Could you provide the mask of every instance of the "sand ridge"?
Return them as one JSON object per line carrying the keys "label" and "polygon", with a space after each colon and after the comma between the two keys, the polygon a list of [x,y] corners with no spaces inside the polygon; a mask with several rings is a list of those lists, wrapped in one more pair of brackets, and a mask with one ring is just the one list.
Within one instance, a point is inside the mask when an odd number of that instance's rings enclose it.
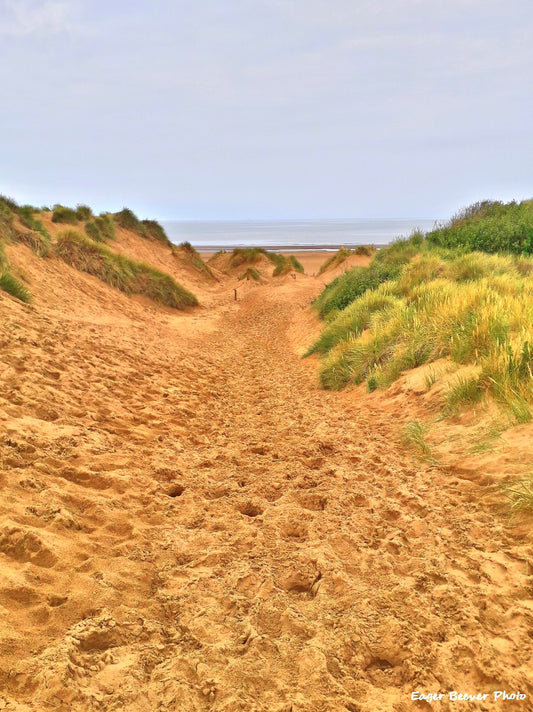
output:
{"label": "sand ridge", "polygon": [[126,297],[65,267],[64,276],[78,296],[70,301],[58,290],[52,306],[25,307],[1,293],[0,504],[0,706],[15,710],[180,710],[312,712],[453,709],[448,702],[410,702],[410,692],[520,690],[529,694],[527,703],[479,703],[473,710],[531,709],[532,698],[531,542],[481,496],[479,485],[411,458],[396,442],[394,419],[363,410],[356,399],[319,390],[313,361],[302,362],[298,354],[314,321],[307,307],[322,285],[309,277],[285,278],[264,286],[240,284],[238,302],[233,301],[233,281],[205,291],[210,305],[182,316]]}

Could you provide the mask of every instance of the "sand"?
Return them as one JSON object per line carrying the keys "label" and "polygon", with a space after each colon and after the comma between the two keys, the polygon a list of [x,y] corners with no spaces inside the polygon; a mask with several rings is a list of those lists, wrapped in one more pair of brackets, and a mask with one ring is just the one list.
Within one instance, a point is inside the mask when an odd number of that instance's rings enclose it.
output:
{"label": "sand", "polygon": [[[518,529],[471,478],[422,463],[400,446],[395,412],[365,407],[355,393],[324,393],[317,385],[317,360],[299,358],[320,327],[308,304],[322,287],[322,280],[300,275],[257,285],[226,276],[211,284],[181,273],[185,286],[194,287],[204,306],[183,314],[130,298],[54,260],[39,261],[24,247],[10,248],[10,258],[24,267],[36,299],[29,308],[0,292],[0,614],[0,709],[23,711],[64,710],[319,712],[343,711],[378,712],[416,710],[532,710],[532,550],[529,532]],[[528,694],[527,700],[465,703],[411,701],[412,691],[488,693],[495,689]],[[121,241],[121,250],[137,257],[147,244]],[[309,272],[318,267],[317,255],[298,255]],[[170,263],[162,248],[156,247],[153,264]]]}

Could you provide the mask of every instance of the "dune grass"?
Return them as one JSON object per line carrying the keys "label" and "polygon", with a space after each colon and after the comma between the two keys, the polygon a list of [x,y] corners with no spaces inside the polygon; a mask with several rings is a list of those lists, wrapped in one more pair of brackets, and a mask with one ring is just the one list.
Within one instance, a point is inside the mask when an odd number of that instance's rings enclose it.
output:
{"label": "dune grass", "polygon": [[93,217],[93,213],[92,209],[88,206],[83,204],[78,204],[76,207],[76,216],[78,220],[83,222],[90,221]]}
{"label": "dune grass", "polygon": [[437,248],[416,236],[379,252],[368,268],[355,268],[331,283],[315,302],[315,307],[328,322],[319,338],[307,352],[324,355],[320,376],[323,387],[338,390],[350,383],[359,384],[366,380],[369,390],[387,387],[403,372],[444,357],[458,365],[474,365],[474,373],[451,382],[445,397],[447,413],[456,412],[460,407],[481,402],[488,394],[503,405],[518,423],[531,420],[531,403],[533,399],[533,258],[508,254],[498,255]]}
{"label": "dune grass", "polygon": [[0,272],[0,289],[1,289],[25,303],[29,303],[31,301],[31,297],[30,293],[23,284],[8,271]]}
{"label": "dune grass", "polygon": [[237,248],[232,251],[229,264],[233,267],[238,267],[242,265],[254,265],[264,256],[274,265],[273,276],[281,276],[293,272],[298,272],[303,273],[304,269],[300,262],[292,255],[285,256],[285,255],[268,251],[262,248]]}
{"label": "dune grass", "polygon": [[76,210],[57,204],[54,207],[52,215],[52,222],[56,223],[77,225],[79,219]]}
{"label": "dune grass", "polygon": [[149,236],[146,226],[142,222],[131,209],[125,207],[113,216],[117,226],[135,233],[144,238],[148,238]]}
{"label": "dune grass", "polygon": [[248,267],[243,274],[238,277],[239,281],[244,280],[244,279],[249,280],[251,279],[255,281],[260,281],[260,275],[258,271],[254,268],[252,267]]}
{"label": "dune grass", "polygon": [[150,219],[146,219],[141,221],[143,228],[144,226],[145,234],[150,238],[156,240],[170,247],[172,243],[171,243],[163,227],[156,220]]}
{"label": "dune grass", "polygon": [[171,245],[171,250],[174,255],[179,255],[187,260],[195,270],[212,280],[217,280],[209,266],[204,261],[196,249],[192,246],[190,242],[186,241],[177,246]]}
{"label": "dune grass", "polygon": [[156,302],[177,309],[181,309],[199,304],[196,297],[176,282],[171,276],[145,264],[137,262],[113,252],[104,246],[92,241],[80,233],[71,230],[61,233],[58,237],[56,245],[56,254],[68,264],[95,277],[127,294],[142,294]]}
{"label": "dune grass", "polygon": [[131,209],[125,207],[113,216],[116,223],[122,228],[133,232],[144,238],[156,240],[168,246],[172,245],[163,227],[156,220],[148,219],[140,220],[137,216]]}
{"label": "dune grass", "polygon": [[321,266],[318,272],[319,276],[329,269],[333,269],[346,261],[350,257],[356,255],[363,255],[370,256],[377,252],[375,248],[369,245],[361,245],[351,249],[347,249],[342,247],[336,252],[331,255]]}
{"label": "dune grass", "polygon": [[517,254],[533,254],[533,200],[527,200],[520,203],[513,201],[507,204],[497,201],[485,201],[479,202],[462,210],[447,223],[427,234],[428,242],[437,246],[482,251],[491,253],[506,252]]}
{"label": "dune grass", "polygon": [[263,256],[268,257],[267,251],[261,248],[236,248],[231,252],[230,263],[231,267],[238,267],[245,264],[250,265],[256,264]]}
{"label": "dune grass", "polygon": [[528,476],[511,484],[503,486],[503,494],[509,499],[512,512],[516,514],[523,513],[533,513],[533,473]]}
{"label": "dune grass", "polygon": [[27,303],[31,302],[31,295],[27,288],[16,278],[11,273],[9,264],[2,241],[0,239],[0,289],[8,293],[23,302]]}
{"label": "dune grass", "polygon": [[294,255],[285,255],[277,253],[268,253],[267,255],[274,264],[273,276],[282,276],[293,272],[304,273],[304,268]]}
{"label": "dune grass", "polygon": [[402,442],[411,449],[420,457],[431,464],[436,464],[437,461],[430,446],[426,441],[428,426],[418,420],[408,422],[402,430]]}
{"label": "dune grass", "polygon": [[[17,242],[28,245],[39,257],[47,257],[50,253],[51,238],[42,221],[35,217],[41,210],[29,205],[20,206],[12,199],[0,196],[0,237],[9,242]],[[14,219],[18,217],[18,225]],[[28,229],[21,229],[20,225]]]}
{"label": "dune grass", "polygon": [[104,213],[101,213],[100,215],[94,218],[94,222],[103,240],[111,240],[115,239],[115,224],[112,215]]}

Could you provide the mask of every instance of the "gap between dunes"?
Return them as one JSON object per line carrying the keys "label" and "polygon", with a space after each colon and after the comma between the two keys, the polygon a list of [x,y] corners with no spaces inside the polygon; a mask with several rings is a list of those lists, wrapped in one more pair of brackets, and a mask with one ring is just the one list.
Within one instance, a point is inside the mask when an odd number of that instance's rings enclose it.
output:
{"label": "gap between dunes", "polygon": [[412,703],[410,692],[519,690],[529,694],[528,702],[480,703],[476,710],[527,709],[533,698],[531,675],[533,613],[530,540],[514,531],[477,484],[413,460],[397,444],[394,420],[365,410],[353,399],[319,390],[312,361],[301,362],[296,348],[309,338],[309,304],[318,284],[307,279],[248,289],[235,305],[225,291],[215,312],[187,318],[137,305],[124,317],[58,318],[8,302],[2,334],[0,581],[0,709],[31,710],[225,711],[288,712],[447,710],[446,703]]}

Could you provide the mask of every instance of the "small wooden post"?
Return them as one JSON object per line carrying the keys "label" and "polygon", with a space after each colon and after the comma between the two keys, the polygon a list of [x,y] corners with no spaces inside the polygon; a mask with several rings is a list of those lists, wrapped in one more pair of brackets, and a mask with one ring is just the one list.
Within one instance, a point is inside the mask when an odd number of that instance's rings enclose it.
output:
{"label": "small wooden post", "polygon": [[237,289],[234,289],[234,300],[237,301]]}

